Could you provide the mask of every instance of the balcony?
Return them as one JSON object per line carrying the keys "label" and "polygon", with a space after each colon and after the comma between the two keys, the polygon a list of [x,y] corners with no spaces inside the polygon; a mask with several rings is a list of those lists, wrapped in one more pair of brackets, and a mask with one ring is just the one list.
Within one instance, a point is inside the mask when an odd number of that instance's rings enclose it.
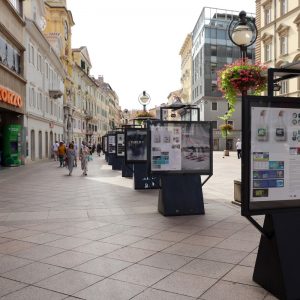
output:
{"label": "balcony", "polygon": [[86,120],[90,120],[94,118],[93,117],[92,113],[86,112],[85,113],[85,118]]}

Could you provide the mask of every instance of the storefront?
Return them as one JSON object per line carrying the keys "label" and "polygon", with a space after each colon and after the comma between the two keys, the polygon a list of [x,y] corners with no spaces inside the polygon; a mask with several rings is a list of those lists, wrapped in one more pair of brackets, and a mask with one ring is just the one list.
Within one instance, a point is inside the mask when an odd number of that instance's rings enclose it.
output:
{"label": "storefront", "polygon": [[24,160],[26,148],[26,133],[23,126],[23,116],[24,110],[23,97],[19,94],[1,85],[0,86],[0,166],[18,166],[25,162]]}

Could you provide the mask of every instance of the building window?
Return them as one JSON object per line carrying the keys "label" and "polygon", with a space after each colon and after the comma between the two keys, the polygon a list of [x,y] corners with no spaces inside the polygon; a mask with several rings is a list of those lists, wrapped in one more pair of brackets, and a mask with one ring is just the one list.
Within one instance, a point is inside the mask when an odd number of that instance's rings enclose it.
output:
{"label": "building window", "polygon": [[18,49],[14,47],[10,44],[2,37],[0,35],[0,63],[4,64],[5,65],[13,71],[19,74],[21,70],[20,65],[20,61],[21,61],[20,57],[20,53]]}
{"label": "building window", "polygon": [[283,55],[288,54],[288,37],[286,36],[281,36],[280,39],[280,55]]}
{"label": "building window", "polygon": [[217,56],[217,46],[215,45],[211,45],[211,56]]}
{"label": "building window", "polygon": [[283,95],[288,93],[288,80],[285,80],[281,82],[281,88],[279,92],[280,95]]}
{"label": "building window", "polygon": [[287,13],[287,0],[281,0],[280,3],[280,15],[282,16]]}
{"label": "building window", "polygon": [[217,108],[217,102],[212,102],[211,105],[212,103],[211,108],[212,111],[217,111],[218,106]]}
{"label": "building window", "polygon": [[22,14],[22,1],[20,0],[9,0],[9,1],[14,8],[16,9],[19,14]]}
{"label": "building window", "polygon": [[211,63],[211,75],[212,79],[215,79],[216,78],[217,64],[215,63]]}
{"label": "building window", "polygon": [[265,25],[269,24],[271,21],[271,7],[265,7],[264,13],[265,21]]}
{"label": "building window", "polygon": [[42,58],[40,54],[38,54],[37,57],[37,70],[41,72],[42,71],[41,66],[42,62]]}
{"label": "building window", "polygon": [[265,45],[265,50],[264,48],[265,52],[265,61],[268,62],[266,61],[271,61],[272,57],[272,44],[270,43],[266,44]]}
{"label": "building window", "polygon": [[213,129],[217,129],[217,121],[212,121],[212,127]]}
{"label": "building window", "polygon": [[234,124],[234,121],[232,120],[227,120],[227,124],[231,125],[233,128]]}

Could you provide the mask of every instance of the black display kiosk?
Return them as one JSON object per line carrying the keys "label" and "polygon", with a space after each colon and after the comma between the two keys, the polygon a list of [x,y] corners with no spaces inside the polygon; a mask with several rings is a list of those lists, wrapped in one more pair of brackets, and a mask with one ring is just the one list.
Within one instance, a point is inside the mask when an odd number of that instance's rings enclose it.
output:
{"label": "black display kiosk", "polygon": [[211,122],[172,121],[150,121],[148,124],[148,163],[149,173],[153,175],[159,175],[161,179],[161,185],[159,193],[158,206],[159,212],[165,216],[180,215],[205,214],[204,206],[201,179],[200,175],[209,175],[204,184],[212,174],[212,126]]}
{"label": "black display kiosk", "polygon": [[[300,229],[300,110],[300,98],[274,97],[263,97],[245,96],[242,101],[242,142],[243,146],[242,167],[242,213],[262,234],[260,242],[253,276],[253,280],[280,299],[296,300],[300,298],[300,241],[299,237]],[[266,215],[263,226],[257,223],[253,215]]]}
{"label": "black display kiosk", "polygon": [[131,164],[133,165],[133,178],[134,190],[159,189],[159,178],[156,176],[149,176],[147,164],[147,143],[148,139],[147,137],[148,133],[146,128],[125,128],[125,163],[127,166]]}
{"label": "black display kiosk", "polygon": [[108,165],[113,165],[116,153],[116,139],[115,137],[116,133],[112,132],[111,132],[107,134],[107,138],[108,156]]}

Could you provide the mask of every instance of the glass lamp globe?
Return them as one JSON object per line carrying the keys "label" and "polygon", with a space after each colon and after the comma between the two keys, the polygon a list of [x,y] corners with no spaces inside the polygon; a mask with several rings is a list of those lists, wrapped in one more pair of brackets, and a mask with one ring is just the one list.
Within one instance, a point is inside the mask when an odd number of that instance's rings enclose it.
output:
{"label": "glass lamp globe", "polygon": [[241,46],[245,45],[249,45],[252,39],[253,35],[253,33],[250,27],[246,25],[239,25],[235,27],[232,34],[232,39],[236,44]]}

